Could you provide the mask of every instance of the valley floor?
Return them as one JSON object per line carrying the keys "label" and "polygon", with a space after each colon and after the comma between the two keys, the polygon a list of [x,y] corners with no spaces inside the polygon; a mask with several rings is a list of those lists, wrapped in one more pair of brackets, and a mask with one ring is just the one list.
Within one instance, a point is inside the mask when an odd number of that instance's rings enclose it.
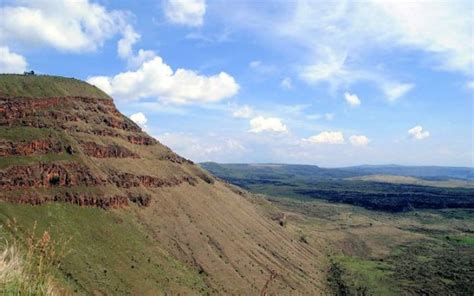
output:
{"label": "valley floor", "polygon": [[324,250],[330,262],[327,275],[334,294],[343,295],[472,295],[474,291],[474,210],[425,210],[402,213],[391,213],[372,211],[350,205],[336,204],[313,199],[307,201],[285,198],[266,197],[276,209],[267,208],[269,214],[283,221],[284,227],[291,228],[300,235],[299,239],[317,249]]}

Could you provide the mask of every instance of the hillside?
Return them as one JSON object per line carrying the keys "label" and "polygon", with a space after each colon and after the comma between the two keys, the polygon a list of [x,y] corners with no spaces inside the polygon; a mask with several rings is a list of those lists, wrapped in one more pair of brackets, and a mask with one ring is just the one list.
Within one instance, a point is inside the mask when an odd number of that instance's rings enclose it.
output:
{"label": "hillside", "polygon": [[54,241],[68,241],[67,254],[61,261],[59,267],[52,270],[54,284],[63,294],[126,295],[193,294],[323,294],[329,291],[325,272],[329,264],[322,253],[298,239],[299,235],[295,230],[282,226],[268,215],[269,203],[237,188],[217,180],[192,162],[181,157],[146,134],[134,123],[116,109],[112,99],[95,87],[74,79],[45,76],[0,75],[0,222],[3,226],[0,230],[1,240],[24,242],[27,233],[33,229],[40,234],[46,230]]}
{"label": "hillside", "polygon": [[[263,194],[279,210],[286,228],[291,228],[300,233],[300,240],[324,250],[329,260],[328,276],[333,295],[474,295],[474,192],[472,182],[456,179],[437,181],[433,177],[428,180],[412,177],[388,175],[366,175],[350,177],[345,169],[325,169],[313,166],[274,164],[229,164],[205,163],[202,166],[215,173],[219,177],[244,187],[255,193]],[[447,168],[453,175],[457,170]]]}

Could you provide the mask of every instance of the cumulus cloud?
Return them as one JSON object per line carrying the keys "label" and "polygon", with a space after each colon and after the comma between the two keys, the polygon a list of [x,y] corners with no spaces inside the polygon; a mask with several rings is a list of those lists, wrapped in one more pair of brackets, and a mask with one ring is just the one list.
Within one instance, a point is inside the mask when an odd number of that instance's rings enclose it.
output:
{"label": "cumulus cloud", "polygon": [[84,52],[93,51],[102,46],[104,42],[123,30],[126,26],[126,15],[119,11],[108,11],[101,5],[84,0],[66,1],[67,0],[45,1],[23,0],[18,5],[4,6],[0,11],[0,43],[13,42],[23,46],[49,46],[62,51],[75,52]]}
{"label": "cumulus cloud", "polygon": [[262,116],[258,116],[250,120],[250,124],[251,128],[250,128],[249,132],[255,133],[268,132],[283,133],[288,132],[287,126],[283,124],[280,118],[274,117],[270,117],[266,118]]}
{"label": "cumulus cloud", "polygon": [[146,128],[146,124],[148,120],[147,117],[141,112],[136,113],[132,114],[129,118],[134,122],[143,128]]}
{"label": "cumulus cloud", "polygon": [[129,25],[127,25],[124,30],[123,33],[123,37],[118,41],[117,48],[118,55],[122,58],[127,58],[133,54],[133,48],[132,50],[133,45],[142,37],[137,33],[135,32],[133,28]]}
{"label": "cumulus cloud", "polygon": [[164,6],[165,10],[165,14],[168,20],[172,23],[180,25],[193,26],[202,26],[203,22],[204,15],[206,11],[206,5],[205,0],[166,0]]}
{"label": "cumulus cloud", "polygon": [[359,98],[356,94],[351,94],[347,92],[345,92],[344,95],[346,101],[349,105],[353,107],[361,104],[361,102]]}
{"label": "cumulus cloud", "polygon": [[4,46],[0,46],[0,72],[3,73],[21,73],[26,70],[27,67],[27,63],[24,57],[20,55],[13,52],[11,52],[9,48]]}
{"label": "cumulus cloud", "polygon": [[245,105],[235,110],[232,114],[234,118],[250,118],[252,115],[253,111],[251,107],[247,105]]}
{"label": "cumulus cloud", "polygon": [[345,142],[343,133],[338,131],[333,132],[331,131],[324,131],[316,135],[314,135],[308,138],[302,140],[305,142],[316,144],[344,144]]}
{"label": "cumulus cloud", "polygon": [[417,140],[421,140],[426,138],[430,136],[430,132],[425,130],[424,130],[422,126],[417,125],[417,126],[414,127],[408,130],[408,133],[410,137]]}
{"label": "cumulus cloud", "polygon": [[87,79],[88,82],[97,86],[112,96],[126,100],[138,100],[142,98],[156,98],[164,102],[178,104],[216,102],[233,96],[238,92],[239,86],[232,76],[224,72],[210,76],[202,75],[195,71],[180,68],[175,71],[168,65],[164,63],[160,56],[155,56],[154,58],[145,62],[135,71],[129,71],[120,73],[114,76],[95,76]]}
{"label": "cumulus cloud", "polygon": [[280,87],[286,90],[292,89],[293,87],[292,79],[290,77],[286,77],[281,81],[280,86]]}
{"label": "cumulus cloud", "polygon": [[367,146],[368,145],[370,141],[369,138],[363,135],[352,135],[349,139],[350,143],[354,146],[359,147]]}

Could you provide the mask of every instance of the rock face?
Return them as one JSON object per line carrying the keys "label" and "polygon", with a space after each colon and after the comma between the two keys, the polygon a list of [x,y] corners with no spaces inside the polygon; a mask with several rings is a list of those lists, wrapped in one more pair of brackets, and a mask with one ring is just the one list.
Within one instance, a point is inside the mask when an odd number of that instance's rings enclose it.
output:
{"label": "rock face", "polygon": [[81,143],[81,147],[84,153],[89,156],[96,158],[124,158],[128,157],[133,158],[140,158],[138,154],[132,152],[126,148],[118,145],[109,145],[105,146],[99,145],[94,142],[85,142]]}
{"label": "rock face", "polygon": [[[96,88],[80,81],[55,77],[32,77],[0,75],[0,215],[3,203],[29,204],[44,208],[46,203],[60,203],[65,207],[72,207],[79,218],[81,211],[94,210],[83,207],[94,207],[119,221],[132,219],[139,227],[135,231],[146,234],[147,246],[170,255],[177,264],[191,271],[205,283],[207,291],[213,294],[238,295],[275,295],[279,294],[318,295],[327,292],[325,279],[321,275],[322,263],[320,254],[308,245],[299,242],[297,233],[264,216],[253,196],[240,189],[221,182],[188,160],[176,154],[145,133],[134,123],[116,109],[112,99]],[[148,295],[174,294],[174,290],[162,291],[162,286],[147,277],[119,287],[107,287],[95,279],[76,284],[84,289],[84,294],[107,295],[117,293],[129,294],[135,285],[146,284]],[[121,269],[114,274],[118,278],[122,278]],[[88,225],[82,225],[79,231],[86,231]],[[107,254],[91,254],[98,258]],[[108,277],[112,277],[114,271],[109,270]],[[176,280],[178,286],[186,281]],[[97,265],[94,270],[105,267]],[[73,262],[82,262],[82,257]],[[193,294],[201,294],[200,289]],[[48,218],[39,216],[34,219]],[[94,278],[98,274],[90,273]]]}
{"label": "rock face", "polygon": [[55,141],[51,139],[40,140],[36,140],[29,142],[20,142],[4,141],[0,141],[0,156],[23,155],[23,156],[36,154],[57,153],[61,152],[63,148],[58,141]]}

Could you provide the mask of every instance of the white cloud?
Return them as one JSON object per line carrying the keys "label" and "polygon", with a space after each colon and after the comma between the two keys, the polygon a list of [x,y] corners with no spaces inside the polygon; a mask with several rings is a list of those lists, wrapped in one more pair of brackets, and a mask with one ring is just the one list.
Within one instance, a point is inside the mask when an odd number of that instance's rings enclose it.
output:
{"label": "white cloud", "polygon": [[281,133],[288,132],[287,126],[283,124],[280,118],[274,117],[270,117],[266,118],[262,116],[258,116],[250,120],[250,123],[251,129],[248,131],[253,133],[270,132],[274,132]]}
{"label": "white cloud", "polygon": [[172,23],[181,25],[192,26],[201,26],[203,23],[203,18],[206,11],[206,5],[205,0],[167,0],[164,7],[165,9],[165,14],[168,20]]}
{"label": "white cloud", "polygon": [[137,124],[143,128],[146,128],[146,124],[148,120],[146,116],[141,112],[137,112],[139,113],[135,113],[130,116],[130,119]]}
{"label": "white cloud", "polygon": [[0,46],[0,73],[21,73],[26,70],[27,64],[27,63],[24,57],[20,55],[10,51],[8,47]]}
{"label": "white cloud", "polygon": [[281,51],[287,52],[289,43],[297,53],[300,61],[299,77],[310,84],[327,83],[333,88],[344,87],[357,82],[369,82],[374,84],[387,95],[387,99],[393,101],[407,92],[408,87],[392,90],[386,85],[395,84],[410,85],[405,81],[399,81],[383,61],[373,56],[374,52],[392,53],[397,50],[421,53],[420,66],[432,65],[436,68],[460,71],[471,77],[474,64],[474,43],[472,42],[473,8],[471,1],[391,1],[383,0],[359,1],[293,0],[280,3],[277,9],[271,5],[256,8],[251,1],[237,6],[236,12],[230,17],[226,13],[225,18],[233,19],[236,25],[243,26],[265,38],[274,49],[278,45]]}
{"label": "white cloud", "polygon": [[117,48],[118,55],[122,58],[127,58],[133,54],[132,46],[142,37],[137,33],[135,32],[133,28],[129,25],[127,25],[123,33],[123,37],[118,41]]}
{"label": "white cloud", "polygon": [[242,107],[241,107],[234,111],[232,115],[233,115],[234,118],[250,118],[252,115],[253,111],[251,107],[247,105],[246,105]]}
{"label": "white cloud", "polygon": [[273,65],[266,64],[259,60],[254,60],[249,63],[249,67],[253,70],[261,74],[271,74],[277,71],[277,68]]}
{"label": "white cloud", "polygon": [[342,132],[338,132],[324,131],[316,135],[314,135],[308,138],[302,140],[305,142],[316,144],[343,144],[345,143],[344,136]]}
{"label": "white cloud", "polygon": [[226,138],[221,135],[211,135],[207,134],[196,136],[192,134],[184,133],[164,133],[156,136],[157,139],[162,143],[170,147],[174,151],[187,158],[197,162],[208,161],[231,161],[236,158],[247,153],[247,149],[238,139]]}
{"label": "white cloud", "polygon": [[290,77],[286,77],[281,81],[280,86],[282,88],[288,90],[293,88],[292,79]]}
{"label": "white cloud", "polygon": [[421,49],[434,54],[435,58],[439,61],[441,67],[448,70],[462,71],[468,74],[472,75],[472,67],[474,63],[474,43],[472,42],[473,10],[472,2],[468,1],[458,1],[454,2],[446,1],[387,1],[375,0],[374,3],[380,13],[379,15],[381,19],[386,19],[385,25],[379,29],[384,30],[389,29],[391,39],[402,45]]}
{"label": "white cloud", "polygon": [[382,89],[385,94],[387,98],[390,102],[394,102],[414,88],[414,84],[408,83],[386,83],[382,85]]}
{"label": "white cloud", "polygon": [[255,61],[251,61],[249,64],[249,67],[252,68],[257,68],[262,65],[262,62],[258,60],[253,60]]}
{"label": "white cloud", "polygon": [[102,46],[104,42],[123,30],[126,25],[126,14],[119,11],[108,11],[101,5],[84,0],[66,1],[67,0],[45,1],[24,0],[13,6],[7,6],[0,8],[0,43],[12,42],[26,47],[49,46],[62,51],[77,52],[93,51]]}
{"label": "white cloud", "polygon": [[324,55],[324,59],[314,64],[303,66],[300,71],[300,78],[309,83],[313,83],[328,82],[334,86],[336,86],[343,81],[352,80],[349,76],[349,71],[345,68],[345,63],[347,56],[346,54],[337,54],[330,49],[326,49]]}
{"label": "white cloud", "polygon": [[330,121],[334,119],[335,115],[334,113],[326,113],[324,114],[310,114],[306,116],[307,119],[312,120],[326,119],[326,120]]}
{"label": "white cloud", "polygon": [[175,72],[169,65],[164,63],[160,56],[155,56],[154,58],[145,62],[135,71],[131,71],[123,72],[111,77],[105,76],[98,76],[87,78],[88,82],[97,86],[112,96],[122,99],[129,100],[135,100],[154,97],[164,102],[179,104],[215,102],[234,96],[239,91],[239,86],[232,76],[224,72],[210,76],[202,75],[192,70],[178,68]]}
{"label": "white cloud", "polygon": [[466,82],[465,87],[469,89],[474,89],[474,80],[473,80]]}
{"label": "white cloud", "polygon": [[418,125],[408,130],[408,133],[413,139],[420,140],[424,139],[430,136],[430,132],[425,130],[423,130],[423,127]]}
{"label": "white cloud", "polygon": [[370,141],[369,138],[363,135],[352,135],[349,139],[352,145],[357,147],[361,147],[366,146],[368,145]]}
{"label": "white cloud", "polygon": [[353,107],[357,106],[361,104],[361,102],[359,98],[356,94],[351,94],[347,92],[345,92],[344,95],[345,99],[349,105]]}

